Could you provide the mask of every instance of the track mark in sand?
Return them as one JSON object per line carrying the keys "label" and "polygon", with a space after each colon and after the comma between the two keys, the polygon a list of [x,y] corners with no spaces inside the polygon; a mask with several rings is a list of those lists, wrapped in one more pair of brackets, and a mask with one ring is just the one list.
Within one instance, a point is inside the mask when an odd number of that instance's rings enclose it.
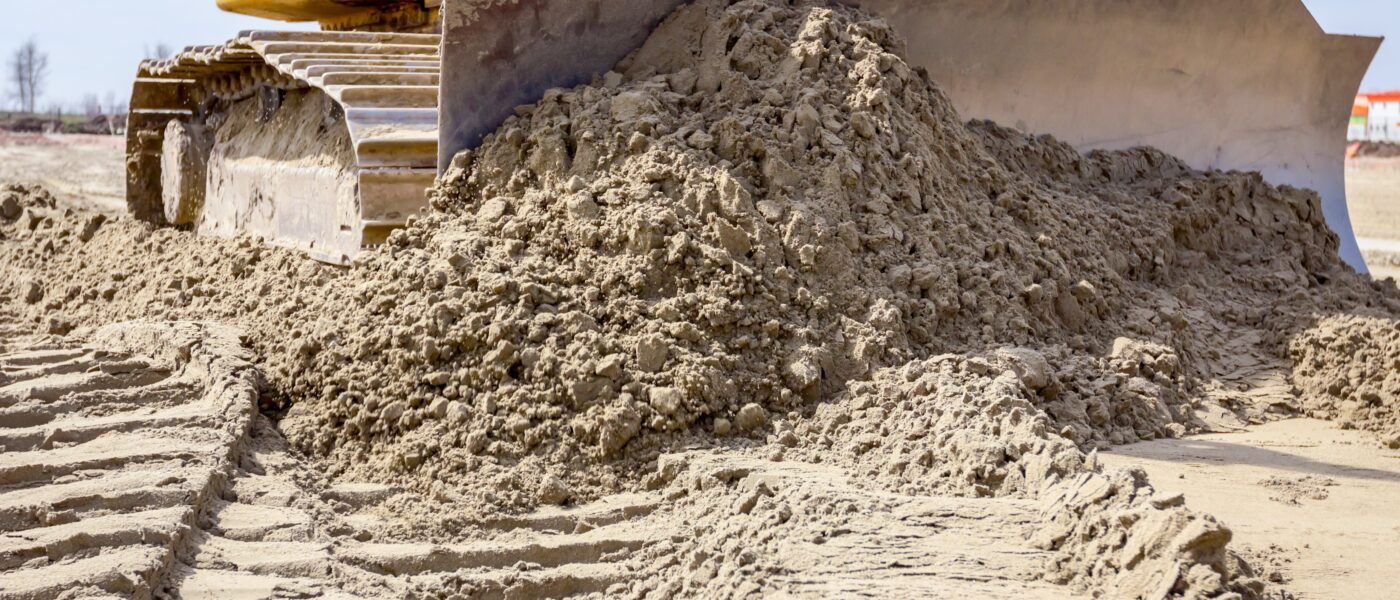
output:
{"label": "track mark in sand", "polygon": [[[771,532],[782,541],[763,550],[780,566],[773,588],[789,597],[909,597],[956,594],[972,597],[1067,598],[1072,590],[1038,580],[1049,555],[1026,542],[1042,518],[1032,501],[908,496],[859,488],[837,467],[793,461],[777,462],[738,452],[711,450],[684,454],[691,469],[732,474],[724,485],[688,504],[662,491],[612,495],[582,506],[541,508],[529,514],[483,516],[457,528],[450,494],[434,499],[385,485],[329,480],[288,445],[270,421],[255,412],[258,376],[234,334],[210,326],[129,324],[100,330],[81,346],[42,340],[43,348],[0,355],[7,415],[23,415],[0,426],[0,600],[96,596],[208,599],[437,597],[456,594],[466,598],[612,597],[637,591],[644,578],[689,577],[652,566],[673,564],[698,515],[735,510],[749,491],[786,489],[818,506],[845,506],[797,529]],[[400,509],[420,504],[445,511],[439,515],[404,516]]]}
{"label": "track mark in sand", "polygon": [[828,465],[791,461],[776,462],[756,457],[721,453],[701,452],[684,455],[692,471],[741,474],[736,484],[742,488],[779,490],[812,504],[840,508],[783,534],[781,544],[771,552],[783,572],[770,583],[786,598],[981,598],[1060,599],[1079,597],[1072,589],[1043,581],[1044,564],[1053,559],[1052,553],[1034,548],[1028,539],[1043,522],[1039,504],[1032,500],[896,494],[855,486],[845,470]]}
{"label": "track mark in sand", "polygon": [[201,444],[179,439],[162,438],[154,431],[146,435],[132,434],[111,434],[80,445],[23,453],[8,453],[0,457],[0,486],[23,487],[53,483],[69,477],[80,477],[93,470],[118,470],[130,465],[151,462],[180,462],[196,460],[205,455],[217,455],[218,444]]}
{"label": "track mark in sand", "polygon": [[[673,572],[655,572],[651,566],[687,560],[675,544],[692,536],[697,511],[725,513],[747,488],[782,489],[822,506],[843,507],[818,522],[778,534],[784,542],[766,553],[781,564],[773,589],[793,598],[856,597],[945,597],[953,593],[970,597],[1055,599],[1076,597],[1073,590],[1040,579],[1051,553],[1033,548],[1027,538],[1043,519],[1037,503],[1028,500],[909,496],[858,488],[839,467],[790,461],[778,462],[717,449],[684,454],[690,470],[736,474],[725,487],[702,493],[698,504],[679,503],[664,492],[617,494],[574,508],[541,508],[532,513],[477,521],[466,539],[447,541],[433,538],[452,532],[424,521],[398,521],[397,510],[404,498],[418,495],[375,483],[318,482],[270,424],[260,419],[224,499],[212,503],[168,584],[168,591],[186,599],[304,597],[337,598],[430,597],[458,594],[465,598],[626,597],[642,579],[687,577]],[[451,500],[441,510],[451,513]]]}
{"label": "track mark in sand", "polygon": [[648,494],[621,494],[579,507],[542,509],[530,514],[489,519],[478,523],[481,537],[458,543],[432,543],[420,523],[413,527],[397,520],[390,501],[406,491],[373,483],[336,482],[322,486],[307,472],[314,467],[300,459],[268,421],[260,419],[222,499],[210,503],[165,589],[183,599],[304,597],[333,598],[401,597],[446,590],[472,598],[535,598],[598,594],[627,580],[637,566],[626,561],[633,553],[669,537],[670,524],[646,520],[658,507],[659,498]]}
{"label": "track mark in sand", "polygon": [[387,535],[391,529],[412,531],[381,506],[403,491],[383,485],[345,482],[319,488],[312,470],[255,409],[258,377],[234,333],[211,325],[185,324],[128,324],[104,328],[85,340],[24,337],[19,331],[0,330],[0,443],[0,600],[87,596],[207,598],[313,597],[335,599],[397,597],[427,590],[452,589],[475,598],[563,596],[600,593],[627,580],[634,568],[625,557],[668,536],[667,525],[643,521],[660,505],[654,495],[622,494],[585,507],[543,509],[533,514],[495,517],[478,524],[484,537],[454,544],[425,543],[410,532],[406,538]]}
{"label": "track mark in sand", "polygon": [[244,442],[255,406],[258,385],[235,334],[221,328],[193,323],[160,324],[130,323],[103,328],[84,340],[23,339],[8,329],[0,347],[10,351],[0,356],[0,483],[0,599],[40,600],[78,595],[150,598],[167,575],[199,514],[224,481],[237,447]]}

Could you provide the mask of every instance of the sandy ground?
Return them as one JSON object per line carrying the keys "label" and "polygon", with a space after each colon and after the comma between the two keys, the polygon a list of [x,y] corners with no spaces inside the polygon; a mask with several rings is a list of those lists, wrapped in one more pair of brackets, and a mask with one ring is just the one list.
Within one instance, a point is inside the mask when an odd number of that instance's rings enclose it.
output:
{"label": "sandy ground", "polygon": [[1347,167],[1347,186],[1349,210],[1356,236],[1373,274],[1382,277],[1393,277],[1400,280],[1400,159],[1361,158],[1349,160]]}
{"label": "sandy ground", "polygon": [[1363,238],[1400,239],[1400,159],[1394,158],[1384,159],[1363,158],[1349,160],[1347,166],[1347,178],[1349,206],[1356,236]]}
{"label": "sandy ground", "polygon": [[[183,504],[184,488],[146,517],[162,519],[153,527],[127,513],[107,522],[60,521],[109,515],[106,507],[22,526],[43,532],[3,537],[0,549],[14,556],[71,554],[97,561],[81,564],[92,588],[109,589],[105,576],[125,570],[129,559],[155,575],[181,541],[174,532],[157,543],[132,531],[182,531],[172,524],[198,512],[210,518],[188,534],[197,537],[175,576],[186,597],[231,597],[237,590],[255,597],[321,594],[320,590],[351,590],[364,597],[442,585],[441,574],[471,570],[470,586],[493,591],[524,585],[536,595],[547,595],[559,581],[581,581],[609,597],[640,576],[669,540],[674,523],[692,523],[732,498],[716,493],[714,504],[670,505],[657,495],[605,499],[565,520],[555,514],[525,516],[522,521],[549,525],[514,527],[513,543],[503,544],[495,532],[442,546],[443,540],[393,534],[410,528],[422,536],[421,523],[395,520],[400,504],[346,499],[372,495],[299,480],[317,465],[299,463],[271,427],[262,426],[234,444],[219,437],[217,449],[251,445],[242,462],[215,460],[220,453],[175,444],[203,440],[221,420],[209,418],[200,394],[183,394],[156,412],[103,410],[81,415],[29,392],[34,389],[67,389],[112,371],[133,381],[108,382],[135,387],[158,384],[137,377],[151,367],[82,354],[10,357],[11,404],[42,418],[65,418],[59,429],[38,425],[0,437],[11,453],[0,458],[0,474],[54,497],[19,506],[19,495],[0,499],[19,507],[9,512],[35,520],[72,500],[63,494],[147,475],[147,463],[182,460],[181,468],[224,469],[234,474],[228,489],[216,489],[204,469],[178,482],[212,489],[199,504]],[[1379,449],[1374,438],[1320,421],[1293,419],[1237,432],[1123,446],[1101,457],[1109,467],[1141,466],[1159,492],[1184,494],[1192,509],[1215,515],[1234,531],[1237,547],[1300,598],[1386,598],[1400,574],[1400,452]],[[852,516],[805,526],[781,546],[782,587],[793,597],[856,596],[910,597],[957,591],[965,597],[1066,597],[1070,591],[1034,579],[1047,555],[1026,545],[1027,532],[1040,525],[1028,501],[897,497],[851,486],[846,474],[828,465],[700,454],[687,459],[696,471],[749,459],[732,495],[748,499],[759,485],[824,504],[857,507]],[[64,202],[116,214],[122,212],[122,139],[93,136],[0,136],[0,181],[42,182]],[[1400,160],[1355,161],[1348,170],[1353,216],[1363,247],[1374,255],[1400,255]],[[116,431],[154,457],[117,455],[102,473],[66,455],[86,457],[99,448],[77,438],[53,448],[49,431]],[[77,570],[42,570],[79,564],[30,560],[12,566],[9,583],[60,588],[75,580]],[[385,572],[359,580],[321,577],[370,563]],[[113,531],[99,549],[80,539],[100,523]],[[52,481],[33,475],[35,464],[58,465],[66,470]],[[620,504],[627,516],[595,530],[609,506]],[[560,548],[569,560],[545,561],[539,548]],[[1399,262],[1375,267],[1376,274],[1400,276]],[[153,489],[171,486],[160,473]],[[201,380],[195,393],[215,389]],[[25,362],[52,361],[41,369]],[[150,432],[173,430],[165,439]]]}
{"label": "sandy ground", "polygon": [[1263,566],[1283,574],[1288,590],[1303,599],[1346,598],[1394,598],[1393,582],[1400,581],[1400,470],[1400,452],[1380,449],[1367,434],[1339,429],[1324,421],[1297,419],[1255,427],[1246,432],[1147,442],[1118,448],[1101,456],[1109,467],[1141,466],[1160,493],[1183,493],[1190,506],[1216,516],[1235,532],[1234,545]]}
{"label": "sandy ground", "polygon": [[[465,586],[473,597],[535,598],[594,593],[594,597],[619,597],[662,554],[679,524],[698,522],[674,493],[617,494],[587,505],[528,513],[435,536],[432,522],[409,520],[397,502],[423,501],[391,486],[319,480],[319,466],[298,455],[254,409],[256,367],[245,363],[234,332],[207,325],[130,323],[105,328],[85,345],[73,340],[26,340],[22,331],[0,324],[0,404],[9,420],[0,427],[0,599],[122,595],[133,597],[164,580],[166,593],[185,600],[314,597],[332,600],[408,597]],[[853,485],[850,474],[833,466],[706,450],[665,458],[694,472],[730,474],[738,486],[800,496],[816,505],[851,507],[795,535],[784,536],[774,552],[784,574],[774,583],[789,598],[871,597],[877,598],[946,597],[1060,599],[1083,597],[1038,577],[1050,555],[1027,542],[1039,520],[1034,501],[920,496],[876,492]],[[733,503],[718,480],[709,484],[723,502],[690,510],[724,513]],[[752,505],[730,518],[762,517],[765,507]],[[450,516],[452,506],[438,504],[435,515]],[[152,349],[151,356],[127,354]]]}
{"label": "sandy ground", "polygon": [[40,183],[54,193],[62,203],[86,206],[111,215],[125,212],[124,185],[123,181],[125,138],[121,136],[18,134],[0,131],[0,182]]}
{"label": "sandy ground", "polygon": [[[0,131],[0,181],[44,184],[64,202],[89,206],[108,214],[119,214],[125,211],[123,173],[124,136],[14,134]],[[1362,158],[1349,160],[1347,167],[1347,187],[1350,213],[1356,235],[1373,273],[1380,277],[1393,277],[1400,281],[1400,158]]]}

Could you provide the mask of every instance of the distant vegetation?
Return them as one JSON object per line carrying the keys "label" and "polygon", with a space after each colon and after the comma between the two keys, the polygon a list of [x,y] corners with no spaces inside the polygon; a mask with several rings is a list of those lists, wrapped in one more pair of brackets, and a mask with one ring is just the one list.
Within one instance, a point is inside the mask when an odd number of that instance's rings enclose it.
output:
{"label": "distant vegetation", "polygon": [[28,113],[36,113],[37,101],[42,95],[48,76],[48,55],[39,50],[36,40],[31,39],[14,51],[8,64],[8,79],[10,86],[10,95],[22,111]]}
{"label": "distant vegetation", "polygon": [[[36,40],[30,39],[13,51],[7,63],[4,80],[5,98],[9,103],[10,111],[0,110],[0,131],[35,133],[66,133],[119,134],[125,132],[128,107],[126,97],[110,91],[104,97],[94,93],[86,94],[77,106],[66,106],[59,102],[41,104],[50,74],[48,56],[39,46]],[[170,47],[161,43],[146,48],[146,58],[162,58],[172,54]]]}

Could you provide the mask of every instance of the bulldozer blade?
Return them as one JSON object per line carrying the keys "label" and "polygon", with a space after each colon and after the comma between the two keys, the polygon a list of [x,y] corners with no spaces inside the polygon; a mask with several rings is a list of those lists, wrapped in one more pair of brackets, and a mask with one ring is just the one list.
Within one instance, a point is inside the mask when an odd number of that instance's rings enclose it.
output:
{"label": "bulldozer blade", "polygon": [[550,88],[575,86],[607,71],[644,42],[654,27],[684,0],[536,0],[517,2],[483,2],[479,0],[447,1],[443,8],[443,79],[439,118],[439,170],[444,170],[459,151],[475,147],[521,105],[535,102]]}
{"label": "bulldozer blade", "polygon": [[1355,94],[1382,40],[1378,38],[1326,34],[1300,0],[931,0],[862,0],[860,4],[887,19],[908,41],[908,56],[947,92],[963,117],[988,119],[1036,134],[1051,134],[1083,151],[1152,146],[1178,157],[1197,169],[1259,171],[1269,183],[1313,189],[1321,195],[1324,217],[1340,238],[1340,257],[1362,273],[1366,270],[1348,216],[1345,185],[1346,129]]}
{"label": "bulldozer blade", "polygon": [[[1345,134],[1354,94],[1381,41],[1374,38],[1325,34],[1300,0],[847,0],[885,18],[907,41],[907,56],[947,92],[964,118],[985,118],[1032,133],[1054,135],[1083,151],[1153,146],[1177,156],[1195,168],[1258,171],[1271,183],[1314,189],[1321,195],[1326,222],[1340,235],[1340,256],[1359,271],[1365,269],[1347,214],[1344,179]],[[550,87],[574,85],[608,69],[641,43],[656,23],[681,2],[677,0],[538,0],[515,3],[485,3],[462,0],[445,4],[443,28],[443,83],[438,167],[443,170],[456,152],[475,146],[519,105],[535,101]]]}

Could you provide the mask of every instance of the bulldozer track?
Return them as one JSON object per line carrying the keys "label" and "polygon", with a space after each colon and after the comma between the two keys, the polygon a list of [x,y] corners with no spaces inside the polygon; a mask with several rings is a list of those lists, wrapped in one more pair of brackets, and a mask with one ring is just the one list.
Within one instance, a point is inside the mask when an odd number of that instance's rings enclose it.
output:
{"label": "bulldozer track", "polygon": [[[369,244],[381,238],[385,230],[403,225],[426,205],[425,193],[437,172],[439,86],[441,66],[440,35],[406,33],[245,31],[226,44],[191,47],[171,58],[143,62],[134,85],[128,134],[128,205],[139,219],[161,222],[160,157],[164,126],[172,120],[191,121],[201,114],[211,100],[236,101],[253,98],[263,89],[292,90],[315,89],[325,93],[343,113],[356,163],[359,195],[358,218]],[[332,262],[345,262],[358,248],[312,250],[313,256]]]}

